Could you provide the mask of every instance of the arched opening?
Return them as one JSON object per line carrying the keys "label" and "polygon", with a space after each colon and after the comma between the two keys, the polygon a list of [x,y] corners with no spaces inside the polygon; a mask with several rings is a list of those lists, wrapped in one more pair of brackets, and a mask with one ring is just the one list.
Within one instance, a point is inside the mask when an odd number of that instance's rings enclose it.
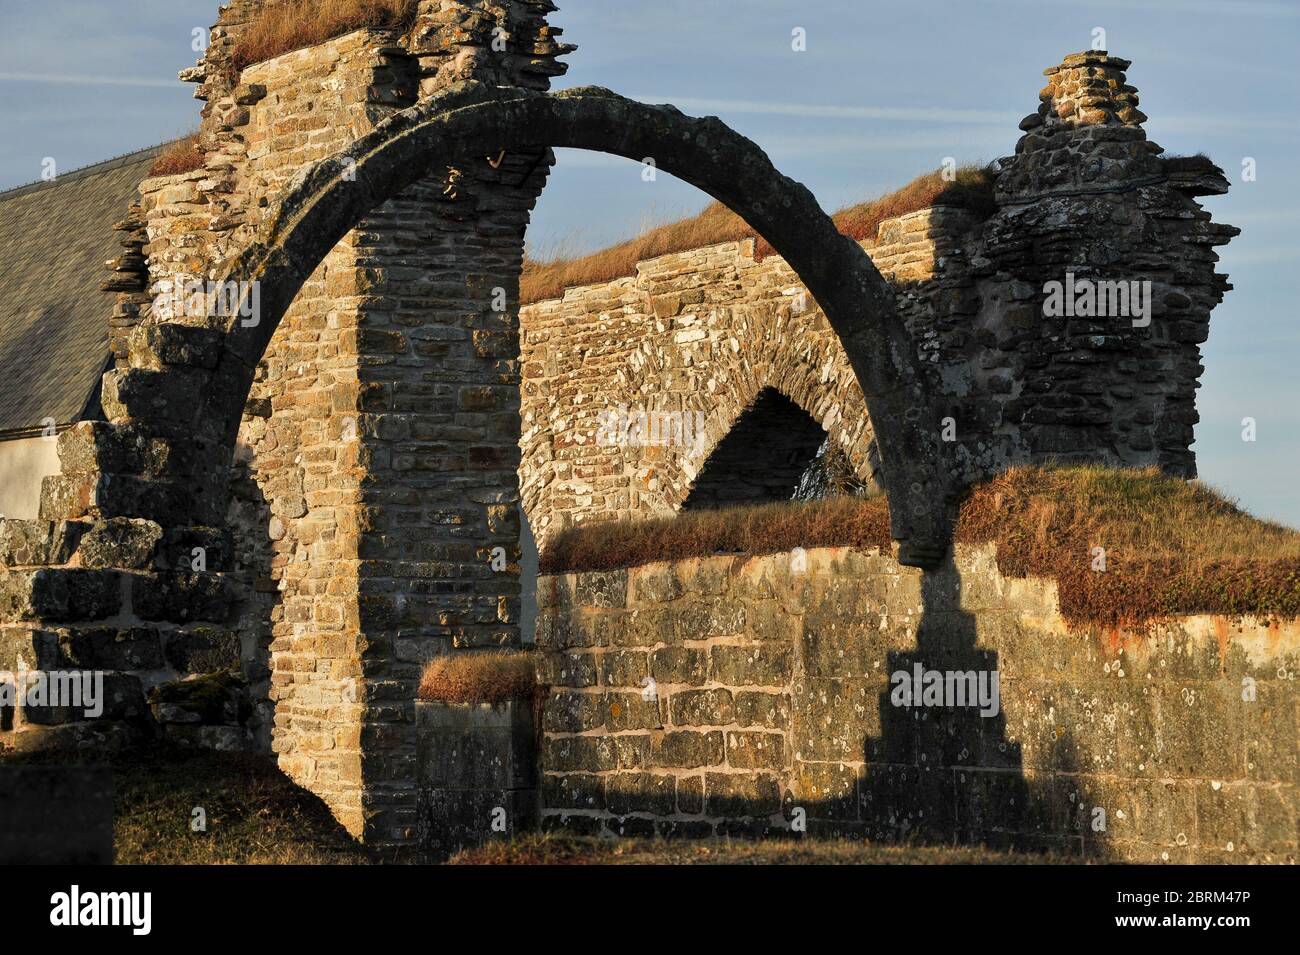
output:
{"label": "arched opening", "polygon": [[827,441],[827,432],[803,409],[775,388],[765,388],[742,414],[705,462],[682,509],[699,510],[763,502],[789,500],[794,497],[804,475],[813,465],[819,450]]}
{"label": "arched opening", "polygon": [[[341,154],[303,169],[267,215],[258,240],[233,259],[217,285],[240,294],[239,304],[222,312],[220,327],[165,322],[142,327],[128,367],[105,377],[115,430],[143,419],[169,442],[153,474],[104,484],[139,495],[132,514],[176,498],[177,506],[155,512],[173,524],[214,525],[224,520],[230,460],[259,363],[289,306],[339,240],[381,205],[421,181],[440,158],[488,156],[558,144],[647,158],[728,205],[772,243],[822,306],[856,374],[873,421],[895,525],[917,562],[945,543],[943,471],[913,348],[895,312],[893,294],[860,247],[840,233],[806,188],[779,174],[762,151],[715,119],[692,120],[670,107],[645,106],[597,89],[547,95],[466,84],[393,116]],[[333,418],[338,429],[314,435],[319,446],[343,449],[343,468],[301,461],[330,475],[351,471],[357,487],[338,489],[347,521],[326,524],[287,555],[313,606],[285,607],[280,652],[299,657],[273,660],[271,683],[301,667],[324,678],[290,708],[277,688],[275,721],[311,744],[291,756],[306,773],[328,768],[331,804],[352,829],[405,839],[414,793],[408,769],[414,750],[413,703],[423,645],[431,635],[465,649],[485,645],[482,636],[518,639],[519,597],[492,578],[494,552],[519,539],[516,483],[519,448],[517,334],[509,309],[493,304],[517,289],[518,265],[512,253],[494,262],[496,285],[470,266],[480,246],[449,242],[447,284],[428,283],[415,298],[482,323],[419,338],[398,316],[350,329],[385,369],[423,369],[455,339],[462,351],[433,373],[386,378],[373,371],[355,384],[355,416]],[[304,473],[301,496],[290,487],[291,520],[321,488],[319,475]],[[320,561],[329,557],[355,578],[338,582],[320,578]],[[824,439],[820,429],[808,429],[798,457],[809,458]],[[491,379],[466,381],[453,377],[467,367],[492,370]],[[443,541],[421,532],[422,522],[449,529]]]}

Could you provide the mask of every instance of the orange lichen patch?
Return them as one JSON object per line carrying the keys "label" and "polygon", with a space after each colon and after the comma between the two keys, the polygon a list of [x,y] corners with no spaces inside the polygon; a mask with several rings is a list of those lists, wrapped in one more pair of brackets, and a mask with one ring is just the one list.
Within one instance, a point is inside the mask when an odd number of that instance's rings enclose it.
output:
{"label": "orange lichen patch", "polygon": [[[1014,468],[973,489],[962,503],[955,535],[960,544],[995,544],[999,571],[1007,577],[1044,577],[1057,582],[1062,614],[1072,623],[1102,625],[1109,645],[1119,649],[1122,628],[1163,617],[1192,614],[1300,616],[1300,532],[1250,516],[1207,486],[1161,475],[1156,470],[1086,467]],[[559,535],[542,556],[541,569],[546,573],[614,568],[721,553],[772,554],[800,547],[890,548],[888,509],[884,498],[837,497],[821,501],[684,513],[675,518],[629,523],[609,523],[571,529]],[[1105,571],[1094,570],[1094,546],[1106,549]]]}
{"label": "orange lichen patch", "polygon": [[232,56],[233,67],[238,70],[288,52],[321,43],[356,30],[366,28],[387,28],[404,30],[410,27],[418,8],[418,0],[283,0],[263,9],[254,22],[238,36]]}
{"label": "orange lichen patch", "polygon": [[[726,242],[756,239],[755,256],[760,260],[776,251],[741,218],[719,202],[713,202],[698,215],[653,228],[629,240],[582,257],[525,261],[520,289],[521,303],[526,304],[561,297],[566,288],[605,282],[634,275],[638,261]],[[982,219],[993,213],[993,178],[982,167],[960,167],[950,180],[937,170],[919,177],[907,185],[880,198],[842,209],[832,217],[841,232],[859,241],[874,241],[880,224],[885,220],[936,206],[968,208]]]}

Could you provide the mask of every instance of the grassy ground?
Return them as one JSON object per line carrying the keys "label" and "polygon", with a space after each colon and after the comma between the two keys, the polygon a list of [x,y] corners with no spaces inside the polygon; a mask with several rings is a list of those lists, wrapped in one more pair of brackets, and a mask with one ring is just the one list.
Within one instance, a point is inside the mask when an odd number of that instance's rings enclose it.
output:
{"label": "grassy ground", "polygon": [[[174,747],[159,747],[112,758],[115,792],[115,861],[119,864],[342,864],[367,862],[369,857],[334,819],[323,802],[288,779],[269,756],[201,751]],[[4,761],[55,762],[68,758],[54,754],[32,754],[21,757],[5,756]],[[196,807],[206,812],[206,832],[192,832],[191,821]]]}
{"label": "grassy ground", "polygon": [[651,840],[615,840],[539,835],[491,844],[457,854],[449,862],[455,865],[507,864],[514,865],[761,865],[1040,864],[1078,863],[1078,859],[996,852],[975,848],[882,845],[844,841],[761,840],[750,842],[735,841]]}
{"label": "grassy ground", "polygon": [[[1162,476],[1154,470],[1083,467],[1017,468],[973,489],[961,506],[956,536],[962,544],[996,544],[1000,572],[1011,577],[1047,577],[1058,581],[1063,614],[1078,623],[1134,623],[1167,614],[1200,613],[1300,615],[1300,531],[1250,516],[1225,497],[1205,485]],[[838,498],[806,503],[784,503],[718,511],[686,512],[666,520],[598,525],[564,532],[542,555],[543,572],[630,567],[645,562],[721,553],[760,554],[823,546],[890,547],[887,503],[883,498]],[[1097,570],[1095,548],[1104,548],[1104,570]]]}
{"label": "grassy ground", "polygon": [[[115,788],[115,859],[118,864],[368,864],[377,860],[350,838],[318,798],[297,786],[278,769],[270,757],[163,747],[116,758],[113,764]],[[458,865],[711,864],[1018,864],[1078,861],[965,848],[893,846],[834,841],[716,841],[610,840],[551,835],[529,835],[458,854],[449,861]],[[207,832],[190,831],[194,808],[202,807],[207,815]],[[50,762],[61,758],[48,753],[21,757],[22,762]],[[399,861],[414,863],[443,861],[411,853]]]}

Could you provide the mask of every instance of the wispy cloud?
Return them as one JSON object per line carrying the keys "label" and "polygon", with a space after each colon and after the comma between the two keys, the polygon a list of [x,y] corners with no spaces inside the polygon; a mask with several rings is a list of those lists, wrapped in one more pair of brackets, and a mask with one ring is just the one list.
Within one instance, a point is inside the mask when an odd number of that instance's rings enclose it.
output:
{"label": "wispy cloud", "polygon": [[47,73],[0,71],[0,81],[34,83],[87,85],[105,85],[139,87],[178,88],[181,82],[176,79],[158,79],[62,73]]}
{"label": "wispy cloud", "polygon": [[736,114],[755,114],[857,120],[880,120],[933,123],[1016,124],[1023,114],[1000,111],[963,108],[851,106],[747,100],[716,99],[679,97],[633,96],[640,101],[650,103],[669,102],[683,110],[696,111],[718,111]]}

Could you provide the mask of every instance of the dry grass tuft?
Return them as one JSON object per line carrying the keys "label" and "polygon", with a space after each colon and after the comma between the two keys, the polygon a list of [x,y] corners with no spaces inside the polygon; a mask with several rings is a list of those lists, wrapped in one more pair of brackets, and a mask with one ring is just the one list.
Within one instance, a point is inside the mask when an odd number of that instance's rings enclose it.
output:
{"label": "dry grass tuft", "polygon": [[578,570],[606,570],[663,560],[726,553],[762,554],[786,552],[796,547],[890,547],[889,520],[884,498],[865,499],[842,496],[813,502],[784,502],[716,510],[686,511],[675,517],[636,522],[612,522],[568,529],[557,537],[540,557],[541,573],[557,573]]}
{"label": "dry grass tuft", "polygon": [[[1252,517],[1208,486],[1164,476],[1155,470],[1073,466],[1052,468],[1017,467],[973,489],[961,506],[956,537],[963,544],[995,543],[1000,572],[1011,577],[1046,577],[1058,582],[1062,613],[1075,624],[1133,625],[1157,617],[1193,613],[1300,616],[1300,531]],[[579,527],[559,535],[541,558],[544,573],[607,569],[721,553],[773,554],[797,547],[891,547],[886,500],[842,497],[807,503],[794,502],[715,511],[687,512],[673,519]],[[1106,571],[1093,570],[1094,547],[1105,548]]]}
{"label": "dry grass tuft", "polygon": [[[521,302],[525,304],[561,297],[566,288],[603,282],[634,275],[638,261],[720,243],[755,238],[755,233],[744,220],[719,202],[714,202],[698,215],[649,229],[635,238],[583,257],[525,261],[521,283]],[[841,232],[859,241],[874,240],[881,221],[938,205],[970,209],[983,219],[993,212],[992,178],[984,168],[969,165],[958,170],[955,182],[946,182],[938,171],[923,175],[898,190],[880,198],[843,209],[833,217]],[[776,251],[761,238],[756,245],[755,254],[760,260]]]}
{"label": "dry grass tuft", "polygon": [[455,703],[480,703],[497,704],[510,701],[533,701],[539,692],[535,654],[524,651],[491,651],[487,652],[457,652],[434,658],[425,666],[418,692],[419,699]]}
{"label": "dry grass tuft", "polygon": [[[1252,517],[1209,486],[1161,475],[1157,470],[1078,466],[1062,468],[1014,468],[976,489],[963,504],[956,538],[966,543],[996,542],[1000,572],[1010,576],[1042,576],[1058,581],[1062,613],[1071,620],[1112,626],[1133,624],[1170,614],[1207,613],[1300,616],[1300,531]],[[1106,569],[1102,573],[1093,569],[1094,547],[1104,548]]]}
{"label": "dry grass tuft", "polygon": [[232,58],[235,69],[240,70],[248,66],[294,50],[317,44],[359,29],[368,28],[389,28],[403,30],[410,27],[418,8],[418,0],[283,0],[265,8],[258,17],[237,39]]}
{"label": "dry grass tuft", "polygon": [[149,176],[161,176],[178,175],[202,168],[204,164],[204,155],[200,147],[198,131],[196,131],[167,145],[151,166],[149,172]]}

